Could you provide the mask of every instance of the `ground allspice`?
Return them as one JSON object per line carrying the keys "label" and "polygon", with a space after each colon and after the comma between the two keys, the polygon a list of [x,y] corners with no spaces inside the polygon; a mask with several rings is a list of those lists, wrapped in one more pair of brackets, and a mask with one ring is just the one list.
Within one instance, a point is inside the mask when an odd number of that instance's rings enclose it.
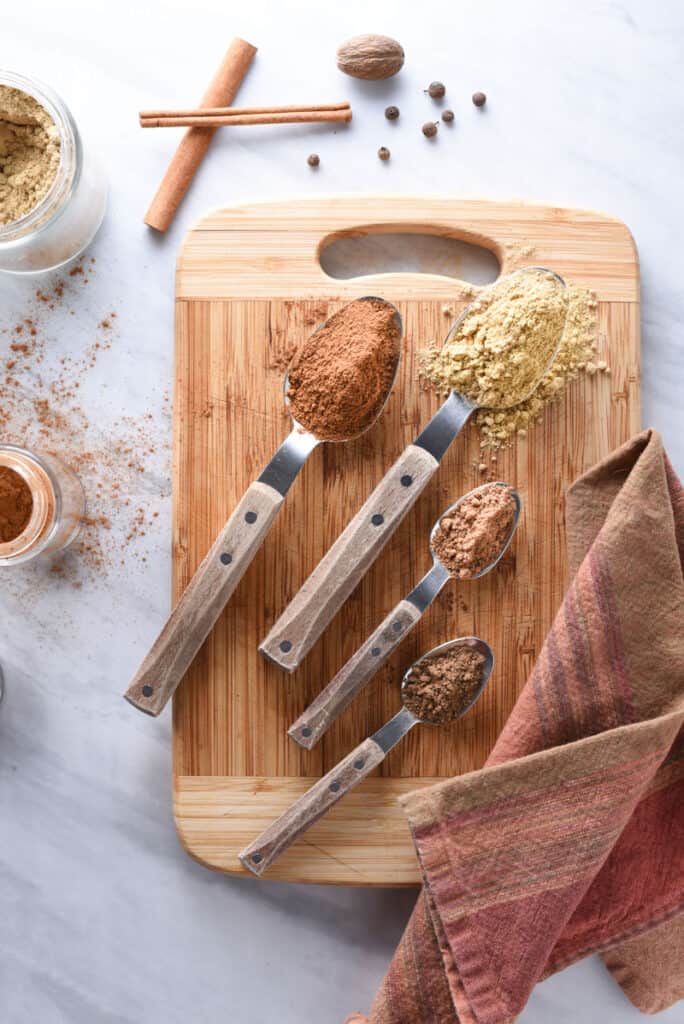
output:
{"label": "ground allspice", "polygon": [[421,721],[439,725],[446,724],[458,718],[476,697],[483,680],[485,669],[485,657],[480,651],[466,644],[459,644],[443,652],[424,659],[415,665],[402,687],[402,700],[405,707]]}
{"label": "ground allspice", "polygon": [[7,466],[0,466],[0,543],[7,543],[16,539],[25,529],[30,519],[33,508],[33,497],[29,486],[20,474]]}
{"label": "ground allspice", "polygon": [[306,341],[296,355],[288,371],[288,398],[292,415],[301,426],[321,440],[343,441],[356,436],[369,427],[378,416],[391,389],[400,357],[401,323],[394,307],[381,298],[354,300],[338,311]]}

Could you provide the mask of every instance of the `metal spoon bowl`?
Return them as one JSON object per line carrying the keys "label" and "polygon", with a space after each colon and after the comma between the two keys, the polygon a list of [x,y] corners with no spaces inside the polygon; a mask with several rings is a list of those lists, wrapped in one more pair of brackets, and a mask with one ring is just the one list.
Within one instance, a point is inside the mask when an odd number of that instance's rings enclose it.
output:
{"label": "metal spoon bowl", "polygon": [[[552,353],[543,370],[527,392],[513,402],[504,405],[490,406],[481,405],[468,397],[452,389],[451,394],[458,396],[473,404],[475,408],[482,408],[505,409],[513,407],[528,399],[535,391],[552,366],[562,342],[564,334],[565,321],[567,317],[567,299],[566,301],[566,315],[563,328],[560,332]],[[531,266],[513,272],[504,279],[508,279],[513,276],[532,273],[550,275],[558,282],[562,290],[566,291],[566,284],[563,278],[553,270],[539,266]],[[443,344],[443,349],[447,346],[450,340],[458,330],[463,322],[471,314],[474,304],[481,300],[481,294],[472,301],[463,311],[451,326]],[[502,279],[498,280],[487,287],[484,291],[494,290]]]}
{"label": "metal spoon bowl", "polygon": [[[271,486],[284,496],[308,457],[319,443],[343,443],[363,435],[375,424],[385,408],[393,389],[401,361],[401,344],[393,376],[382,404],[378,408],[376,415],[361,431],[346,438],[333,438],[317,437],[295,418],[290,410],[289,389],[289,368],[283,379],[283,398],[292,423],[292,430],[257,480]],[[380,296],[362,296],[355,302],[372,301],[381,302],[392,308],[399,330],[399,337],[403,337],[403,322],[397,307]],[[312,331],[310,339],[327,326],[329,318]]]}
{"label": "metal spoon bowl", "polygon": [[[459,719],[478,701],[490,677],[494,667],[494,655],[490,646],[480,638],[475,636],[469,636],[451,640],[432,648],[429,652],[418,659],[411,665],[402,678],[401,689],[402,703],[404,699],[405,688],[411,678],[413,672],[416,668],[424,666],[427,661],[459,646],[465,646],[473,648],[483,655],[485,660],[482,680],[471,701],[465,706],[456,718],[450,720],[450,724]],[[422,724],[431,725],[438,724],[419,718],[409,711],[416,721]]]}

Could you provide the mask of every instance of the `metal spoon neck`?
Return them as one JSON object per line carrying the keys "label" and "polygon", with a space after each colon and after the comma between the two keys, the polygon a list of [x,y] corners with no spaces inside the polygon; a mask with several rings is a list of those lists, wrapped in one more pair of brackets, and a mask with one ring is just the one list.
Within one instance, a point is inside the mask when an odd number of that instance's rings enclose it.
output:
{"label": "metal spoon neck", "polygon": [[450,578],[450,573],[439,560],[435,559],[432,567],[407,596],[406,600],[413,604],[421,614],[427,609],[437,596]]}
{"label": "metal spoon neck", "polygon": [[386,755],[419,721],[406,707],[402,707],[390,720],[372,735],[372,740],[376,742]]}
{"label": "metal spoon neck", "polygon": [[272,487],[282,495],[285,496],[310,454],[320,442],[311,432],[305,430],[295,423],[292,430],[277,450],[259,477],[258,481]]}

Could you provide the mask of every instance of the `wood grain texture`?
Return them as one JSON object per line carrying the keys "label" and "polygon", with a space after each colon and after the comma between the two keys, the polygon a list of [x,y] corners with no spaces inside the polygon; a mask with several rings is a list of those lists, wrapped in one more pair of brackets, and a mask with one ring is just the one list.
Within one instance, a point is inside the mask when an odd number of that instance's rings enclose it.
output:
{"label": "wood grain texture", "polygon": [[251,843],[240,852],[240,862],[256,875],[261,875],[287,849],[337,802],[354,788],[381,763],[385,756],[383,749],[371,738],[367,738],[297,799]]}
{"label": "wood grain texture", "polygon": [[272,487],[256,481],[250,485],[197,569],[154,644],[148,653],[125,694],[127,700],[146,713],[157,716],[178,687],[197,652],[205,640],[262,543],[283,502],[283,496]]}
{"label": "wood grain texture", "polygon": [[292,725],[288,731],[292,739],[308,750],[312,749],[339,716],[380,669],[422,616],[419,610],[410,602],[402,600],[386,617],[322,690]]}
{"label": "wood grain texture", "polygon": [[423,448],[409,445],[339,536],[284,610],[259,647],[260,652],[287,671],[295,671],[383,549],[399,524],[417,500],[438,468],[438,461]]}
{"label": "wood grain texture", "polygon": [[[174,782],[176,823],[186,850],[203,862],[228,872],[244,873],[238,853],[302,792],[398,710],[400,676],[420,653],[453,636],[479,634],[495,649],[497,665],[481,700],[462,720],[444,729],[414,729],[372,775],[279,858],[267,877],[311,882],[390,885],[417,884],[420,875],[408,828],[395,799],[399,794],[481,766],[510,712],[561,601],[567,579],[563,495],[572,479],[639,429],[639,273],[632,238],[623,224],[594,212],[469,200],[348,196],[235,207],[210,213],[187,236],[179,254],[177,281],[174,482],[174,592],[177,599],[229,513],[290,429],[282,404],[282,371],[273,368],[330,313],[363,294],[379,294],[398,305],[405,324],[404,353],[394,392],[380,421],[363,437],[347,444],[321,446],[310,456],[268,536],[174,697]],[[325,276],[316,259],[325,239],[356,231],[378,231],[392,227],[481,241],[498,254],[504,273],[530,262],[543,263],[598,292],[601,356],[611,362],[611,376],[582,377],[525,437],[499,455],[491,477],[510,481],[520,492],[525,509],[514,542],[495,572],[478,581],[450,584],[374,680],[309,752],[288,738],[286,729],[430,566],[428,534],[441,510],[482,481],[477,426],[471,421],[451,448],[421,497],[302,666],[290,676],[264,660],[256,648],[283,609],[388,469],[438,407],[438,399],[416,386],[416,352],[449,329],[441,306],[461,307],[458,283],[445,277],[394,273],[338,282]],[[530,245],[534,253],[516,262],[515,252]]]}

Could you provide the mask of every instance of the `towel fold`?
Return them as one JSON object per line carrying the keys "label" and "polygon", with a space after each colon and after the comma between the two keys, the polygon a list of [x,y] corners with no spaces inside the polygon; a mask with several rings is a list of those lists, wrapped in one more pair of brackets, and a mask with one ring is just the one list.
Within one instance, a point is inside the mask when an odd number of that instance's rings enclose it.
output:
{"label": "towel fold", "polygon": [[567,493],[566,518],[572,582],[533,671],[484,769],[410,794],[403,799],[423,873],[424,889],[369,1016],[370,1024],[502,1024],[518,1017],[537,981],[596,951],[633,1003],[645,1013],[657,1012],[684,995],[684,895],[684,493],[655,431],[645,431],[580,478]]}

